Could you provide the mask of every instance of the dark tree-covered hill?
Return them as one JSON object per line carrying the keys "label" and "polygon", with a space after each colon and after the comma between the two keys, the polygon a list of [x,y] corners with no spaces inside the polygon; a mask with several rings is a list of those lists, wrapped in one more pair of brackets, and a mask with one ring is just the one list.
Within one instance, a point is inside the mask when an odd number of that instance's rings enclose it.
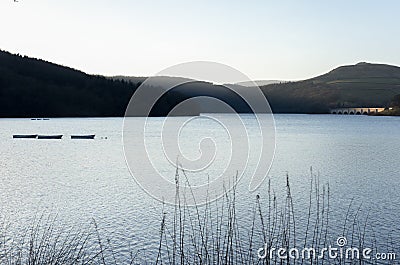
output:
{"label": "dark tree-covered hill", "polygon": [[126,106],[137,85],[131,82],[127,82],[122,80],[112,80],[101,76],[89,75],[77,70],[47,62],[42,60],[14,55],[4,51],[0,51],[0,117],[76,117],[99,116],[119,116],[123,115]]}
{"label": "dark tree-covered hill", "polygon": [[392,104],[392,100],[395,95],[400,94],[400,67],[381,64],[359,63],[360,64],[339,67],[326,74],[310,79],[302,81],[267,85],[262,87],[263,92],[267,95],[274,111],[290,113],[327,113],[329,108],[344,107],[387,107]]}
{"label": "dark tree-covered hill", "polygon": [[[90,75],[74,69],[41,60],[13,54],[0,50],[0,117],[108,117],[123,116],[129,101],[136,90],[147,77],[129,77],[119,76],[111,78],[97,75]],[[400,95],[400,67],[380,64],[358,63],[360,64],[339,67],[326,74],[305,81],[275,83],[260,87],[275,113],[328,113],[329,108],[342,107],[385,107],[393,105],[395,95]],[[178,104],[184,100],[194,97],[203,96],[216,98],[229,104],[238,112],[250,112],[247,104],[237,95],[223,86],[189,79],[190,83],[179,86],[170,91],[155,104],[151,112],[152,116],[165,116]],[[220,111],[207,101],[199,101],[194,103],[188,115],[195,115],[201,112]],[[174,79],[183,80],[175,77],[160,77],[160,82],[169,82]],[[145,88],[157,93],[161,87],[147,86]],[[237,86],[241,89],[254,89],[253,87]]]}

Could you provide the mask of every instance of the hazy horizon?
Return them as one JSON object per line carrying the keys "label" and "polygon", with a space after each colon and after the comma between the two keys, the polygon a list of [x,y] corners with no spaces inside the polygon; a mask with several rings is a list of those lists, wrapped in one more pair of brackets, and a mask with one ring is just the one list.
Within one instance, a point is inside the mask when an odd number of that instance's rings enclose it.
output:
{"label": "hazy horizon", "polygon": [[330,3],[295,2],[279,3],[257,1],[249,3],[242,3],[238,1],[229,1],[202,3],[179,1],[159,1],[148,3],[124,0],[109,2],[103,0],[85,2],[74,0],[56,3],[49,0],[38,0],[33,3],[25,0],[14,2],[10,0],[0,2],[0,22],[5,25],[0,42],[0,49],[42,59],[81,70],[90,74],[137,76],[151,76],[169,66],[190,61],[213,61],[229,65],[241,71],[254,80],[302,80],[323,74],[339,66],[364,62],[400,65],[400,56],[398,49],[400,42],[397,11],[400,5],[397,1],[387,1],[378,3],[370,1],[355,2],[337,1]]}

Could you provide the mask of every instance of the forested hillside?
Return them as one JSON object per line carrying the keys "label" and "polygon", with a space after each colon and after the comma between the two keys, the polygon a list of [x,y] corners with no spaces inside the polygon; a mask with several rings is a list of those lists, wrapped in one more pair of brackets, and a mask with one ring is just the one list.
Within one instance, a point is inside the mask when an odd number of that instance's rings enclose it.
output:
{"label": "forested hillside", "polygon": [[274,110],[281,112],[308,113],[324,113],[328,112],[329,108],[344,107],[362,107],[366,106],[379,107],[386,107],[391,106],[394,96],[400,94],[400,67],[381,64],[360,63],[356,65],[344,66],[335,69],[326,74],[310,79],[302,81],[267,85],[262,87],[264,94],[266,94]]}
{"label": "forested hillside", "polygon": [[[90,75],[77,70],[41,60],[13,54],[0,50],[0,117],[108,117],[123,116],[131,96],[146,77],[125,77],[121,76],[110,78],[97,75]],[[283,82],[262,86],[261,89],[268,100],[274,113],[328,113],[330,108],[343,107],[385,107],[395,105],[394,97],[400,94],[400,67],[378,64],[360,63],[356,65],[339,67],[326,74],[307,80],[295,82]],[[185,99],[201,96],[213,97],[227,102],[238,112],[249,112],[249,108],[239,96],[223,86],[186,79],[189,83],[177,87],[167,93],[155,104],[151,116],[166,116],[172,108]],[[213,106],[201,101],[196,103],[188,115],[195,115],[205,111],[213,111]],[[170,81],[176,77],[160,77],[160,80]],[[145,88],[157,91],[158,87],[150,86]],[[251,87],[237,86],[241,89],[256,89]]]}
{"label": "forested hillside", "polygon": [[101,76],[89,75],[77,70],[47,62],[42,60],[11,54],[0,50],[0,117],[61,117],[108,116],[121,116],[124,112],[127,104],[137,85],[131,82],[127,82],[122,80],[112,80]]}

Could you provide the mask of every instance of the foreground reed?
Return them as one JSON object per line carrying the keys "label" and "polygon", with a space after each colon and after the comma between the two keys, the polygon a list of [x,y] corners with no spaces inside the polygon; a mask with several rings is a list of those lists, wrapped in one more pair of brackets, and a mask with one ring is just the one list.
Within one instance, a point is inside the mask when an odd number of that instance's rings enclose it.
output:
{"label": "foreground reed", "polygon": [[[341,228],[331,228],[330,223],[331,204],[329,184],[320,185],[318,176],[310,172],[310,190],[307,208],[307,216],[297,217],[289,179],[286,175],[285,195],[279,199],[271,187],[270,179],[265,196],[255,195],[254,203],[248,212],[239,212],[236,187],[226,193],[224,197],[217,200],[210,201],[203,206],[189,207],[186,202],[189,196],[193,196],[186,173],[177,169],[175,177],[176,185],[175,206],[164,205],[158,235],[158,244],[150,254],[136,250],[131,252],[130,258],[122,258],[112,247],[109,240],[103,240],[104,234],[100,233],[96,222],[93,220],[89,227],[77,229],[59,227],[55,217],[38,218],[30,228],[17,237],[8,237],[5,229],[0,230],[2,238],[0,245],[0,264],[28,264],[33,265],[42,264],[189,264],[328,264],[396,264],[389,261],[381,263],[373,259],[358,258],[349,260],[339,255],[335,258],[312,256],[301,255],[301,249],[313,249],[318,254],[329,245],[336,246],[337,234],[347,239],[346,246],[362,249],[366,247],[367,218],[361,222],[359,215],[361,207],[355,208],[354,203],[350,204]],[[286,249],[286,253],[278,256],[278,249]],[[376,248],[376,244],[367,243],[369,248]],[[292,249],[298,249],[298,252],[288,253]],[[128,237],[126,244],[130,245]]]}
{"label": "foreground reed", "polygon": [[[307,205],[297,205],[308,210],[306,214],[295,211],[295,204],[292,194],[289,176],[286,176],[285,195],[279,198],[272,188],[269,178],[267,190],[255,196],[255,200],[251,209],[244,212],[238,205],[236,187],[226,193],[223,198],[207,203],[203,206],[190,207],[186,204],[187,196],[192,196],[189,181],[184,171],[176,172],[176,201],[172,212],[164,211],[160,228],[160,234],[157,258],[154,264],[328,264],[395,264],[395,259],[380,261],[367,255],[363,256],[362,250],[371,249],[371,253],[378,252],[374,234],[367,234],[368,216],[361,216],[361,205],[352,201],[347,208],[345,217],[339,225],[338,221],[332,222],[331,215],[333,210],[339,211],[343,209],[331,209],[331,193],[329,183],[321,185],[318,174],[314,174],[311,167],[310,172],[310,187]],[[385,253],[395,253],[393,244],[388,246]],[[338,251],[328,252],[329,247]]]}

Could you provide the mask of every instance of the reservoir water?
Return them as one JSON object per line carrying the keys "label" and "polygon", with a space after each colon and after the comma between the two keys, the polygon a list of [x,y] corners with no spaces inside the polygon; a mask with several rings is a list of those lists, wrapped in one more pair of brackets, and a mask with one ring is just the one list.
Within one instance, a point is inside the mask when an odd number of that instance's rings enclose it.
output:
{"label": "reservoir water", "polygon": [[[109,240],[121,261],[133,249],[146,249],[147,254],[156,253],[163,210],[163,205],[142,190],[131,175],[125,161],[122,140],[123,118],[67,118],[36,121],[28,119],[0,119],[0,219],[10,235],[16,235],[31,224],[33,219],[43,214],[57,214],[57,221],[69,227],[90,224],[94,218],[102,235]],[[284,200],[287,173],[289,176],[299,232],[307,214],[310,188],[310,166],[318,177],[321,186],[329,182],[331,219],[330,226],[333,236],[340,236],[343,221],[351,203],[351,213],[358,210],[361,222],[368,216],[366,232],[368,238],[375,240],[378,248],[386,252],[389,241],[399,255],[400,237],[400,119],[396,117],[378,117],[347,115],[275,115],[276,131],[276,152],[269,175],[272,187],[278,198]],[[268,180],[253,194],[247,190],[248,183],[245,178],[239,182],[237,194],[238,213],[244,226],[252,225],[249,216],[257,194],[266,198]],[[198,124],[193,123],[181,137],[180,141],[189,151],[198,149],[197,137],[206,131],[221,137],[218,142],[224,143],[224,133],[218,134],[219,127],[205,120]],[[63,140],[12,139],[12,134],[64,134]],[[72,140],[68,137],[73,134],[96,134],[96,140]],[[155,133],[154,139],[149,145],[155,161],[160,147]],[[155,132],[162,126],[163,118],[152,118],[148,121]],[[176,168],[166,163],[161,170],[173,180]],[[212,178],[214,170],[219,170],[218,166],[209,168],[208,177]],[[252,117],[243,115],[243,119],[251,122]],[[249,140],[257,145],[257,136]],[[230,150],[218,149],[225,154]]]}

